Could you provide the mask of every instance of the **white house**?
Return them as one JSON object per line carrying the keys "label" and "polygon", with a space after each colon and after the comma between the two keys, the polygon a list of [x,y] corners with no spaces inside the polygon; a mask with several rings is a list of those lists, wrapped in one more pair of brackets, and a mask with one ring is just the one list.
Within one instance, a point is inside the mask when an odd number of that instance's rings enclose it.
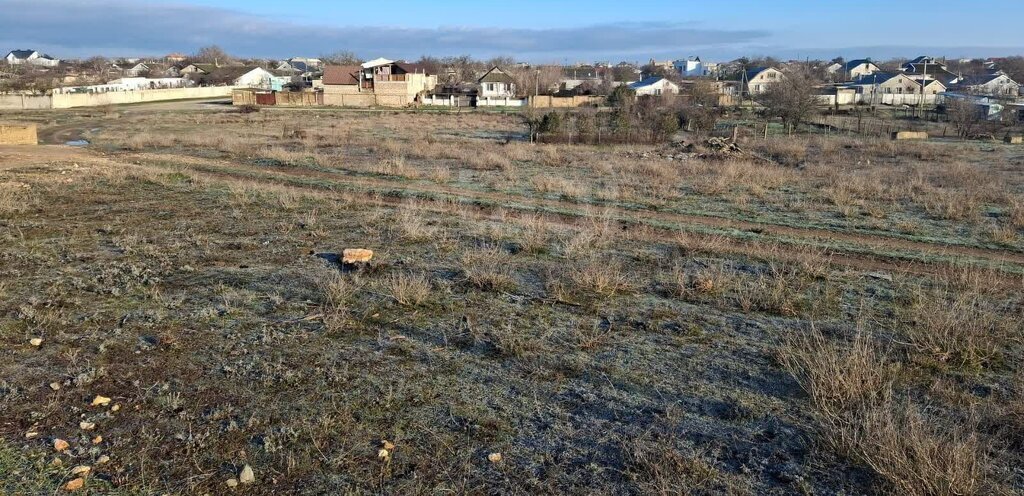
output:
{"label": "white house", "polygon": [[124,71],[125,76],[133,78],[149,72],[151,68],[145,64],[140,62],[136,64],[130,68]]}
{"label": "white house", "polygon": [[708,69],[699,57],[690,57],[684,60],[677,60],[673,62],[673,67],[677,73],[684,77],[698,77],[707,76],[709,73]]}
{"label": "white house", "polygon": [[280,90],[291,81],[291,77],[286,77],[278,76],[260,67],[257,67],[247,70],[232,81],[234,86],[256,88],[262,88],[276,90]]}
{"label": "white house", "polygon": [[34,50],[13,50],[7,54],[5,58],[6,62],[11,65],[17,65],[26,64],[47,67],[55,67],[59,64],[60,60],[54,58],[46,54],[41,54]]}
{"label": "white house", "polygon": [[861,76],[873,74],[882,70],[869,59],[858,59],[848,61],[843,64],[834,63],[826,68],[830,74],[840,74],[844,78],[855,79]]}
{"label": "white house", "polygon": [[485,73],[478,81],[480,88],[478,96],[482,98],[514,98],[516,91],[515,82],[513,78],[498,67],[496,66]]}
{"label": "white house", "polygon": [[638,96],[650,95],[657,96],[668,94],[679,94],[679,86],[665,78],[658,76],[652,76],[631,84],[628,86],[635,91]]}
{"label": "white house", "polygon": [[772,85],[782,81],[785,77],[784,73],[777,69],[769,67],[759,67],[749,69],[744,73],[745,93],[752,95],[759,95],[765,93]]}
{"label": "white house", "polygon": [[950,90],[956,92],[977,95],[1016,97],[1020,95],[1020,85],[1006,74],[998,73],[984,75],[968,76],[964,77],[957,83],[950,86]]}

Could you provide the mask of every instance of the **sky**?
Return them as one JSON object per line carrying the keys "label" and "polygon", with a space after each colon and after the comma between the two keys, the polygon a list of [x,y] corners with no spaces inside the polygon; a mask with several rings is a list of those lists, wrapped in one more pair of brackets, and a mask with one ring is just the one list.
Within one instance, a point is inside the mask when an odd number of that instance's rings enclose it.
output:
{"label": "sky", "polygon": [[446,56],[467,54],[482,59],[501,55],[536,63],[616,62],[693,57],[723,61],[743,56],[769,55],[785,59],[876,58],[912,57],[924,54],[949,57],[980,57],[1024,54],[1024,1],[986,0],[979,8],[961,0],[921,2],[865,0],[841,3],[834,0],[698,0],[518,0],[514,2],[475,0],[0,0],[0,50],[36,49],[60,58],[83,58],[91,56],[161,56],[171,52],[192,53],[205,45],[218,45],[236,56],[270,58],[323,55],[348,50],[363,58],[417,59],[422,55]]}

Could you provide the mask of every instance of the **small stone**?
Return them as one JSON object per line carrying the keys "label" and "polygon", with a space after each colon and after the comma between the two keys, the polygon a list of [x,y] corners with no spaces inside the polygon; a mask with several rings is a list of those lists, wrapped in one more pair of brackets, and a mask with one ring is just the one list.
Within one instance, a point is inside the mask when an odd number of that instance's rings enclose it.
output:
{"label": "small stone", "polygon": [[120,406],[119,404],[116,404],[112,406],[110,410],[111,412],[115,412],[119,411],[121,407]]}
{"label": "small stone", "polygon": [[501,461],[503,457],[501,453],[496,452],[488,455],[488,460],[493,463],[497,463]]}
{"label": "small stone", "polygon": [[91,466],[80,465],[75,467],[70,471],[71,475],[82,476],[88,474],[91,470]]}
{"label": "small stone", "polygon": [[50,465],[56,467],[62,466],[63,464],[63,460],[59,458],[55,458],[51,461]]}
{"label": "small stone", "polygon": [[54,390],[52,391],[56,391],[60,390],[61,387],[59,383],[57,382],[51,382],[49,385],[50,389]]}
{"label": "small stone", "polygon": [[101,455],[96,461],[97,466],[98,465],[102,465],[107,463],[110,461],[110,457],[106,455]]}
{"label": "small stone", "polygon": [[68,442],[62,439],[58,438],[54,440],[54,447],[55,451],[60,452],[67,450],[70,446]]}
{"label": "small stone", "polygon": [[893,282],[893,276],[890,274],[882,272],[872,272],[865,275],[874,279],[883,280],[889,282]]}
{"label": "small stone", "polygon": [[102,396],[98,394],[93,400],[91,404],[93,406],[107,406],[112,401],[111,398]]}
{"label": "small stone", "polygon": [[93,445],[99,444],[103,442],[103,437],[100,435],[98,435],[91,440],[91,441]]}
{"label": "small stone", "polygon": [[35,431],[30,431],[25,433],[25,438],[28,439],[33,439],[39,435],[39,433]]}
{"label": "small stone", "polygon": [[231,478],[226,481],[226,485],[229,487],[233,488],[237,486],[239,484],[238,480],[234,478]]}
{"label": "small stone", "polygon": [[43,341],[41,338],[33,338],[28,342],[34,347],[40,347]]}
{"label": "small stone", "polygon": [[85,479],[80,477],[75,479],[71,480],[65,484],[64,489],[67,491],[76,491],[84,487],[85,483]]}
{"label": "small stone", "polygon": [[92,430],[96,427],[95,423],[83,421],[79,423],[79,425],[80,429],[85,430]]}
{"label": "small stone", "polygon": [[342,262],[345,264],[366,263],[372,259],[374,253],[372,250],[364,249],[344,249],[343,252]]}
{"label": "small stone", "polygon": [[388,460],[390,457],[390,451],[384,448],[379,449],[379,450],[377,455],[379,459],[384,460]]}
{"label": "small stone", "polygon": [[246,464],[241,471],[239,475],[239,482],[242,484],[251,484],[256,481],[255,477],[254,472],[250,465]]}

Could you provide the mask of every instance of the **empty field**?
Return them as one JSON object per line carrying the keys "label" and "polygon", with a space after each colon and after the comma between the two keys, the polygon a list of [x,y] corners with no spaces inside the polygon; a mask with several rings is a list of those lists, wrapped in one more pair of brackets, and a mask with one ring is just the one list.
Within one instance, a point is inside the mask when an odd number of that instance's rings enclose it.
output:
{"label": "empty field", "polygon": [[[961,142],[897,142],[849,137],[798,136],[743,140],[737,154],[652,146],[533,145],[520,115],[294,110],[242,114],[229,109],[138,108],[121,112],[18,113],[10,120],[39,123],[40,137],[87,138],[89,148],[0,146],[0,493],[52,494],[72,479],[72,467],[89,466],[84,489],[99,494],[338,494],[564,494],[1009,494],[1024,490],[1024,376],[1021,335],[1024,318],[1024,147]],[[372,248],[374,261],[355,270],[338,265],[345,248]],[[248,465],[256,481],[231,488]]]}

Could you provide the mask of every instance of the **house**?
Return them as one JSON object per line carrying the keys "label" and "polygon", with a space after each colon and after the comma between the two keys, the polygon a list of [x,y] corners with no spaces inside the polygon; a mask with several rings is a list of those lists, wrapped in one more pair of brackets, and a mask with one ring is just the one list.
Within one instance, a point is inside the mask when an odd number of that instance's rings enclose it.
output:
{"label": "house", "polygon": [[429,73],[424,65],[393,61],[388,59],[379,58],[356,66],[325,66],[323,75],[324,101],[325,105],[354,106],[386,106],[401,107],[419,102],[426,93],[434,89],[437,84],[437,76]]}
{"label": "house", "polygon": [[149,74],[150,68],[147,64],[140,62],[129,68],[124,71],[124,75],[128,77],[138,77],[145,74]]}
{"label": "house", "polygon": [[217,68],[208,73],[190,73],[190,78],[201,86],[220,86],[227,85],[241,87],[266,89],[276,91],[281,91],[285,85],[292,82],[292,76],[280,73],[275,73],[259,67],[231,66]]}
{"label": "house", "polygon": [[582,86],[595,87],[600,85],[603,81],[602,74],[606,69],[600,70],[597,66],[581,65],[580,66],[568,67],[562,69],[562,76],[559,82],[559,91],[572,91]]}
{"label": "house", "polygon": [[993,96],[1016,97],[1020,96],[1020,84],[1005,74],[999,73],[981,75],[967,76],[949,87],[950,91],[967,94]]}
{"label": "house", "polygon": [[831,74],[840,74],[844,78],[855,79],[864,75],[869,75],[882,70],[869,59],[854,59],[841,64],[835,62],[825,69]]}
{"label": "house", "polygon": [[478,96],[482,98],[514,98],[516,95],[516,85],[514,79],[509,75],[496,66],[484,74],[478,81],[480,88]]}
{"label": "house", "polygon": [[182,67],[179,71],[181,75],[198,74],[210,74],[218,68],[217,64],[199,63],[191,63]]}
{"label": "house", "polygon": [[637,96],[642,96],[646,95],[655,96],[659,96],[669,94],[679,94],[679,86],[663,77],[657,76],[652,76],[631,84],[628,86],[635,91]]}
{"label": "house", "polygon": [[904,64],[901,68],[902,71],[913,79],[928,78],[936,79],[940,81],[945,85],[951,85],[959,82],[960,76],[949,71],[946,65],[936,61],[933,57],[920,56]]}
{"label": "house", "polygon": [[171,64],[175,64],[183,62],[187,60],[187,56],[183,54],[175,52],[167,55],[163,58],[166,62]]}
{"label": "house", "polygon": [[780,70],[769,67],[757,67],[746,70],[743,75],[745,86],[745,93],[752,95],[758,95],[766,92],[770,86],[783,80],[786,76]]}
{"label": "house", "polygon": [[7,54],[5,58],[6,62],[11,65],[20,65],[25,64],[46,67],[56,67],[61,61],[46,54],[41,54],[34,50],[13,50]]}
{"label": "house", "polygon": [[288,70],[289,67],[297,72],[306,73],[320,70],[323,66],[322,60],[315,58],[293,57],[292,58],[282,61],[277,68],[279,70]]}
{"label": "house", "polygon": [[673,62],[673,69],[679,74],[684,77],[700,77],[710,75],[708,69],[699,57],[690,57],[684,60],[677,60]]}
{"label": "house", "polygon": [[923,91],[925,95],[924,103],[935,103],[937,95],[946,92],[946,87],[940,80],[930,79],[919,81],[913,79],[904,73],[895,73],[877,72],[870,75],[864,75],[844,85],[856,88],[862,102],[869,104],[904,105],[915,105],[922,102],[922,81],[924,84]]}

